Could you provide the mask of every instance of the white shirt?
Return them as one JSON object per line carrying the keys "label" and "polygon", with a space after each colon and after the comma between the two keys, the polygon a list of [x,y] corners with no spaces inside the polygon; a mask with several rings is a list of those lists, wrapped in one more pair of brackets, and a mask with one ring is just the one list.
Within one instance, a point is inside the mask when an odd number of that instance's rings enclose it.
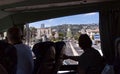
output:
{"label": "white shirt", "polygon": [[21,43],[22,44],[18,44],[14,45],[16,47],[17,51],[17,58],[18,56],[17,61],[17,74],[32,74],[33,70],[33,63],[32,52],[30,48],[26,45]]}

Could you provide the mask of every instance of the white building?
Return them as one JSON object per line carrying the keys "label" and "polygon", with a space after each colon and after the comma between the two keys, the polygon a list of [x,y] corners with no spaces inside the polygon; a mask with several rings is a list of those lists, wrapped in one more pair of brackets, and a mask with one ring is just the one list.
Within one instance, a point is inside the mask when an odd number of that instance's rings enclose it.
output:
{"label": "white building", "polygon": [[52,36],[52,32],[51,28],[37,28],[37,34],[36,39],[40,39],[44,37],[50,38]]}

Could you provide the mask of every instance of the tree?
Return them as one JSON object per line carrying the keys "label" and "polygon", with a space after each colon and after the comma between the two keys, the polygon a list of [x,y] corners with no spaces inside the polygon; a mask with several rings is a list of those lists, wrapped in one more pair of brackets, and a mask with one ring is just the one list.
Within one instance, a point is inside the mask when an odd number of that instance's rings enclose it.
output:
{"label": "tree", "polygon": [[66,36],[67,38],[71,38],[72,37],[72,33],[70,27],[68,27]]}
{"label": "tree", "polygon": [[74,35],[74,39],[77,40],[78,40],[80,35],[82,34],[78,32]]}
{"label": "tree", "polygon": [[59,32],[59,38],[60,40],[64,39],[65,35],[63,34],[65,33]]}
{"label": "tree", "polygon": [[31,37],[32,40],[35,40],[35,38],[37,35],[37,29],[34,27],[30,27]]}
{"label": "tree", "polygon": [[35,27],[30,27],[30,30],[34,36],[35,34],[36,36],[37,30]]}

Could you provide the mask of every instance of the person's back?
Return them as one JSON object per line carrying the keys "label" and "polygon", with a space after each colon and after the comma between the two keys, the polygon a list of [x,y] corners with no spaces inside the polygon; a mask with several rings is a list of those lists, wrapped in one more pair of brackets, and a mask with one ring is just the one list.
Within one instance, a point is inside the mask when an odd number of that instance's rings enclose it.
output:
{"label": "person's back", "polygon": [[64,58],[63,60],[63,58],[65,51],[66,45],[64,41],[59,41],[55,43],[56,56],[55,57],[55,65],[54,69],[53,74],[57,74],[58,71],[61,66],[62,66]]}
{"label": "person's back", "polygon": [[18,61],[17,70],[17,74],[32,74],[33,68],[33,63],[32,54],[30,49],[27,45],[20,43],[22,44],[15,44],[14,46],[16,47],[17,51]]}
{"label": "person's back", "polygon": [[102,68],[103,62],[102,64],[103,61],[101,56],[99,52],[93,48],[88,48],[90,49],[86,51],[80,56],[79,63],[80,68],[84,69],[85,70],[85,74],[100,74],[102,70],[103,66]]}
{"label": "person's back", "polygon": [[17,63],[17,74],[32,74],[33,68],[33,61],[32,52],[30,48],[26,45],[22,43],[22,37],[21,39],[22,34],[19,28],[15,27],[11,27],[13,28],[8,29],[7,34],[8,42],[13,45],[14,45],[17,50],[17,60],[18,58]]}
{"label": "person's back", "polygon": [[[2,41],[0,41],[0,64],[1,64],[1,68],[2,70],[1,71],[3,71],[4,70],[5,71],[6,70],[8,72],[8,74],[16,74],[16,69],[17,69],[17,52],[16,52],[16,48],[14,46]],[[3,68],[5,68],[5,70]],[[2,74],[1,72],[0,74]]]}
{"label": "person's back", "polygon": [[79,45],[84,51],[84,52],[79,58],[79,65],[78,70],[79,68],[79,74],[101,74],[101,73],[103,66],[103,60],[99,52],[93,48],[90,46],[92,46],[92,42],[88,35],[86,34],[82,34],[79,38]]}

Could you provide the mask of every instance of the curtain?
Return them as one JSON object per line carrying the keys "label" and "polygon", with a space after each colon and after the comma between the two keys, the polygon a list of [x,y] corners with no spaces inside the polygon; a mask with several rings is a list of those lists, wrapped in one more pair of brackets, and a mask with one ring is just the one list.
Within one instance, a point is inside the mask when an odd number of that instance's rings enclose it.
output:
{"label": "curtain", "polygon": [[100,27],[101,42],[101,48],[104,56],[106,60],[109,64],[112,64],[115,56],[115,39],[119,37],[120,37],[120,8],[113,8],[115,9],[111,9],[101,10],[99,13],[100,17],[99,18],[100,20],[99,25],[100,23],[99,29]]}

